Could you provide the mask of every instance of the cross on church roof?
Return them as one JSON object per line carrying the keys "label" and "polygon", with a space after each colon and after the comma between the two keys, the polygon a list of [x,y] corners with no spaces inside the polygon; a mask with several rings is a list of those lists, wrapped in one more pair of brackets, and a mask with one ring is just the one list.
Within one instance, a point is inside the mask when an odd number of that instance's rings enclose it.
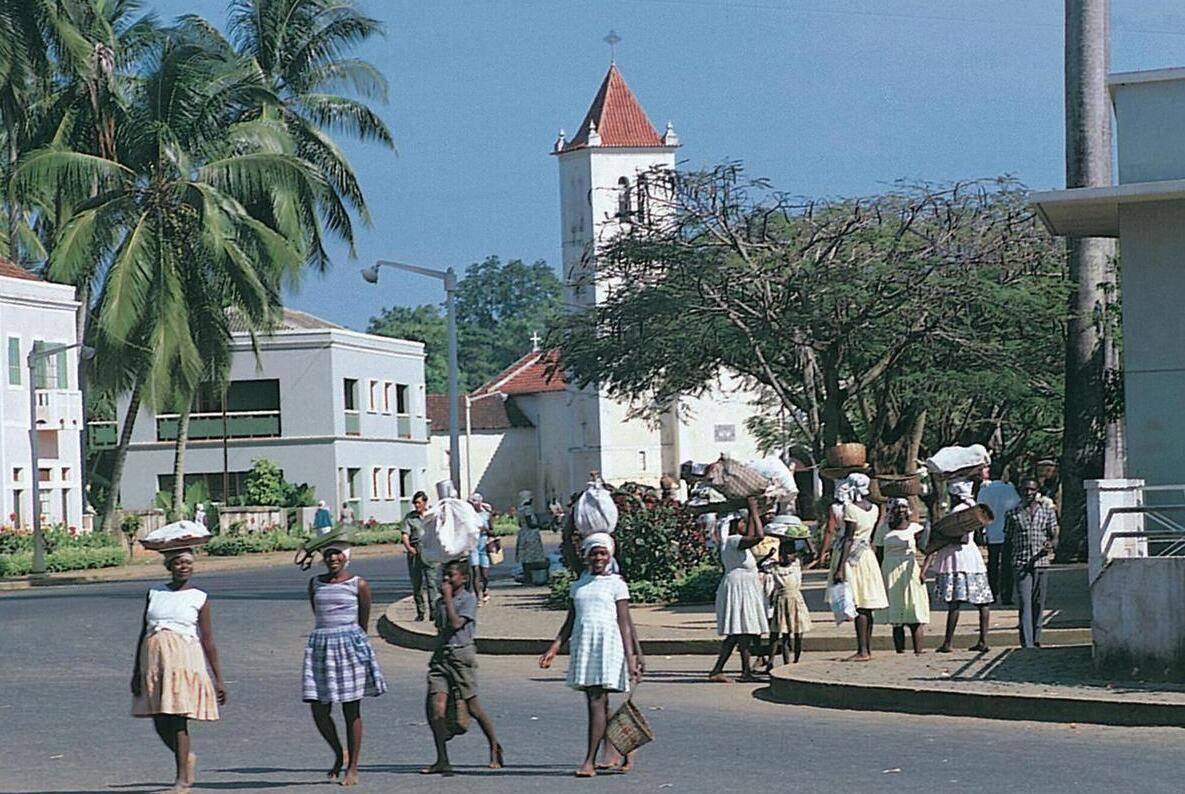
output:
{"label": "cross on church roof", "polygon": [[611,51],[611,63],[615,63],[615,47],[622,39],[615,31],[611,29],[606,37],[602,40],[609,44]]}
{"label": "cross on church roof", "polygon": [[540,344],[542,339],[537,332],[533,331],[530,337],[530,340],[532,344],[532,351],[537,353],[540,349]]}

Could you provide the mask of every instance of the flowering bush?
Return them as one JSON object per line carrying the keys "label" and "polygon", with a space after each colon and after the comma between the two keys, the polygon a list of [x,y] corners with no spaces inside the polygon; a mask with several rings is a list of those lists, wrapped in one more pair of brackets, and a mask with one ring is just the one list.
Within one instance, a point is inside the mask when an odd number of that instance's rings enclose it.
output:
{"label": "flowering bush", "polygon": [[671,583],[681,574],[710,559],[704,532],[691,514],[672,504],[662,504],[649,508],[644,507],[620,514],[615,536],[616,555],[623,577],[630,583],[643,580]]}

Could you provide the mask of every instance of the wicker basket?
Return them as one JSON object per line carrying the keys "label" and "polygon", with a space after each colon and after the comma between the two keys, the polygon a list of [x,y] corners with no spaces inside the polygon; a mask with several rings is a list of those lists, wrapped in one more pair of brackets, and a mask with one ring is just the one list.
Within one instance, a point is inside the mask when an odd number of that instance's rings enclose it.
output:
{"label": "wicker basket", "polygon": [[624,756],[645,744],[654,740],[655,734],[645,717],[633,702],[631,695],[613,715],[607,723],[605,736],[620,754]]}
{"label": "wicker basket", "polygon": [[867,461],[865,445],[859,443],[842,443],[825,450],[825,458],[830,467],[863,467]]}
{"label": "wicker basket", "polygon": [[911,475],[877,475],[876,479],[879,484],[880,492],[887,498],[907,498],[913,496],[919,496],[921,492],[921,484],[919,474]]}
{"label": "wicker basket", "polygon": [[980,504],[970,508],[951,513],[934,523],[932,527],[932,535],[939,535],[950,538],[960,538],[965,535],[991,523],[994,519],[994,513],[985,505]]}

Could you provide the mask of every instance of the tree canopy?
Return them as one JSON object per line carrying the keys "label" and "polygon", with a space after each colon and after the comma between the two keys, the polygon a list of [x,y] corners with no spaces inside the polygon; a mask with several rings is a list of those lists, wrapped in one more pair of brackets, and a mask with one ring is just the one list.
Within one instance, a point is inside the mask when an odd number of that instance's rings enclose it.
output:
{"label": "tree canopy", "polygon": [[659,413],[684,394],[702,393],[722,367],[743,375],[768,396],[755,425],[771,446],[802,443],[818,455],[838,441],[859,440],[869,444],[873,466],[885,471],[911,466],[921,450],[950,443],[987,442],[1006,457],[1049,446],[1059,429],[1066,284],[1059,247],[1040,227],[1027,207],[1025,189],[1007,178],[942,185],[901,185],[881,195],[841,200],[801,200],[774,191],[766,181],[747,178],[739,164],[726,164],[702,173],[655,172],[649,183],[664,186],[651,197],[652,210],[603,245],[596,262],[597,277],[614,286],[598,307],[567,317],[555,334],[565,365],[581,384],[598,383],[614,395]]}
{"label": "tree canopy", "polygon": [[[459,388],[464,392],[476,388],[529,351],[533,334],[544,335],[560,314],[561,285],[553,270],[542,259],[529,265],[517,258],[504,263],[496,256],[490,256],[481,262],[472,264],[459,281],[456,302],[458,339]],[[420,341],[426,344],[425,376],[428,392],[441,393],[447,389],[447,325],[443,304],[428,304],[415,307],[391,307],[371,319],[367,331],[371,333]]]}

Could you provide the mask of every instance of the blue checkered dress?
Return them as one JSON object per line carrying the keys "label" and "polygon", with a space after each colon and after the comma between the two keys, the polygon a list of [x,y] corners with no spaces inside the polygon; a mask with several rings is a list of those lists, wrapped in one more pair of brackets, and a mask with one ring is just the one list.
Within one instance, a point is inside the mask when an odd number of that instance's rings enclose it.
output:
{"label": "blue checkered dress", "polygon": [[383,694],[387,688],[369,639],[358,623],[358,576],[341,583],[323,583],[318,576],[313,579],[313,597],[316,623],[306,646],[303,665],[303,701],[308,702],[334,703],[354,701]]}

